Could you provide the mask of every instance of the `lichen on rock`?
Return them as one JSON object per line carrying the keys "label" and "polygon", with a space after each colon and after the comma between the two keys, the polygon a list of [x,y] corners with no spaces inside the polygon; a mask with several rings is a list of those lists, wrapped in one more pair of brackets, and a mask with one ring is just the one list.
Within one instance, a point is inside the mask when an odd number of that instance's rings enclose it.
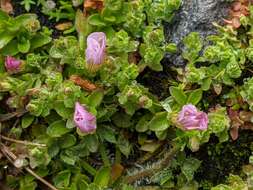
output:
{"label": "lichen on rock", "polygon": [[223,23],[223,19],[227,17],[231,3],[228,2],[228,0],[182,0],[182,4],[180,9],[176,14],[172,22],[168,23],[165,23],[165,28],[164,26],[166,41],[175,43],[178,47],[178,54],[166,54],[164,60],[166,62],[172,62],[174,66],[181,66],[185,65],[185,62],[181,56],[181,53],[183,49],[182,39],[191,32],[199,32],[200,36],[204,38],[209,35],[216,33],[216,28],[211,24],[214,22],[221,24]]}

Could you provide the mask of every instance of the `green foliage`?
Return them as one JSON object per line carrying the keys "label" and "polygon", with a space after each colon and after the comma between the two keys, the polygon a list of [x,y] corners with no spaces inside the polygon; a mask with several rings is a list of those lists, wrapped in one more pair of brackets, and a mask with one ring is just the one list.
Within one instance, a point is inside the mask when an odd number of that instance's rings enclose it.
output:
{"label": "green foliage", "polygon": [[84,58],[80,48],[79,49],[79,44],[75,36],[68,36],[66,37],[62,37],[58,39],[54,40],[54,43],[49,52],[50,56],[53,58],[60,60],[60,64],[65,65],[63,64],[68,64],[79,69],[84,69],[85,64],[84,63]]}
{"label": "green foliage", "polygon": [[51,41],[51,38],[47,35],[46,35],[39,31],[40,29],[40,24],[35,14],[25,14],[15,17],[16,18],[11,17],[4,12],[0,10],[0,19],[1,17],[0,26],[0,34],[1,32],[0,44],[1,54],[6,55],[14,55],[20,52],[22,53],[26,53],[30,51],[31,50],[41,47],[47,44]]}
{"label": "green foliage", "polygon": [[144,108],[149,110],[152,112],[155,108],[155,106],[156,100],[149,94],[147,89],[140,85],[135,83],[133,83],[129,85],[126,85],[122,92],[119,94],[118,95],[118,100],[120,104],[125,110],[127,114],[132,115],[136,112],[135,111],[141,108]]}
{"label": "green foliage", "polygon": [[[22,162],[22,167],[28,166],[59,189],[74,190],[99,190],[110,188],[128,190],[136,189],[135,186],[127,185],[124,179],[144,175],[147,181],[168,189],[194,189],[203,188],[203,184],[198,184],[195,174],[202,167],[201,162],[190,153],[184,154],[185,147],[196,153],[204,143],[208,143],[211,135],[217,136],[219,140],[213,152],[221,152],[222,143],[229,140],[229,132],[233,119],[227,112],[231,107],[251,114],[253,98],[253,78],[245,79],[243,86],[238,86],[243,78],[251,72],[253,59],[252,50],[253,46],[252,35],[252,16],[241,18],[242,26],[238,31],[228,26],[215,25],[220,33],[208,37],[209,43],[194,31],[183,39],[184,46],[182,56],[187,62],[185,69],[176,69],[178,76],[167,77],[165,81],[158,72],[158,78],[166,87],[169,96],[164,99],[153,95],[142,80],[145,74],[148,82],[154,79],[143,70],[148,66],[153,72],[162,71],[161,61],[166,52],[174,53],[178,50],[174,43],[166,43],[162,23],[171,21],[181,4],[181,0],[137,0],[133,1],[117,0],[104,0],[102,10],[87,9],[85,13],[72,6],[82,5],[83,1],[54,1],[40,0],[35,3],[44,14],[57,21],[63,20],[74,21],[74,27],[67,32],[77,31],[71,35],[67,34],[51,41],[52,31],[40,24],[35,14],[24,14],[14,18],[0,11],[0,122],[1,134],[19,140],[20,146],[11,141],[6,144]],[[104,32],[106,36],[106,60],[96,72],[90,72],[86,66],[85,51],[87,44],[87,36],[92,32]],[[192,104],[208,114],[208,129],[203,131],[195,130],[185,130],[178,125],[178,115],[183,105]],[[10,188],[27,190],[41,188],[34,177],[24,173],[14,177],[5,168],[7,162],[0,160],[0,176],[8,172],[6,179]],[[96,131],[92,134],[84,134],[74,123],[75,102],[79,102],[96,117]],[[227,184],[222,184],[215,187],[206,182],[212,190],[227,189],[237,190],[246,188],[245,182],[235,175],[230,175]],[[13,74],[6,72],[4,59],[10,55],[22,60],[22,67],[19,72]],[[171,145],[179,148],[178,152],[161,162]],[[138,160],[140,171],[129,177],[132,171],[128,169]],[[28,12],[36,1],[23,0],[22,4]],[[252,180],[252,173],[245,169],[248,181]],[[79,81],[73,80],[72,75],[78,76]],[[158,163],[150,165],[148,161],[152,162],[158,160]],[[248,119],[245,123],[250,125],[252,121]],[[232,88],[229,94],[227,85]],[[238,120],[244,120],[239,114]],[[140,184],[137,179],[133,184]],[[39,147],[38,142],[44,145]],[[5,143],[4,137],[1,143]],[[253,12],[252,6],[249,11]],[[147,163],[147,168],[143,163]]]}
{"label": "green foliage", "polygon": [[42,11],[44,14],[49,16],[49,19],[55,19],[57,22],[62,19],[74,20],[75,18],[75,11],[72,5],[72,2],[70,1],[65,1],[61,0],[57,2],[58,4],[57,8],[56,5],[56,3],[54,1],[44,0],[39,0],[37,3],[37,5],[41,5],[42,7]]}
{"label": "green foliage", "polygon": [[253,103],[252,105],[253,96],[252,91],[253,93],[253,79],[251,78],[249,78],[245,80],[244,84],[241,89],[240,94],[244,100],[245,101],[249,104],[250,111],[251,110],[253,110]]}
{"label": "green foliage", "polygon": [[193,180],[194,174],[194,173],[200,166],[201,162],[198,160],[194,158],[189,158],[187,159],[186,159],[181,167],[182,172],[185,176],[187,180],[188,181],[189,181]]}
{"label": "green foliage", "polygon": [[24,6],[26,11],[29,12],[31,8],[32,7],[30,6],[35,4],[35,2],[31,0],[23,0],[20,4]]}
{"label": "green foliage", "polygon": [[244,181],[238,176],[234,175],[231,174],[228,178],[228,185],[224,185],[222,184],[215,187],[211,188],[211,190],[244,190],[248,189],[248,187]]}
{"label": "green foliage", "polygon": [[124,53],[136,51],[138,44],[138,42],[134,41],[130,41],[130,36],[129,38],[128,33],[123,30],[120,30],[120,31],[116,33],[114,37],[108,42],[108,52],[111,53],[120,53],[124,52]]}
{"label": "green foliage", "polygon": [[223,107],[217,107],[216,109],[208,114],[209,123],[208,128],[208,132],[211,133],[215,133],[219,138],[220,142],[223,142],[228,140],[228,136],[227,131],[229,129],[230,125],[230,120],[226,112],[226,109]]}
{"label": "green foliage", "polygon": [[193,32],[191,33],[183,39],[183,43],[184,43],[186,49],[185,52],[184,51],[182,55],[189,63],[193,63],[196,62],[198,57],[199,57],[199,53],[202,48],[202,42],[200,38],[199,33],[195,32]]}
{"label": "green foliage", "polygon": [[174,11],[178,10],[181,4],[181,0],[167,0],[169,1],[158,0],[154,1],[148,0],[145,1],[147,16],[148,14],[148,20],[150,23],[154,22],[158,22],[164,20],[170,22],[174,15]]}
{"label": "green foliage", "polygon": [[[244,49],[237,48],[240,46],[240,41],[238,40],[235,32],[231,32],[225,27],[216,26],[220,29],[220,34],[215,36],[209,36],[208,39],[214,44],[209,46],[204,50],[203,56],[198,55],[202,48],[202,41],[200,38],[198,33],[192,33],[185,37],[184,42],[186,48],[183,54],[184,58],[189,61],[189,63],[186,68],[185,77],[186,83],[195,83],[200,84],[203,90],[208,90],[211,83],[216,84],[220,84],[231,85],[235,84],[233,80],[240,77],[245,64],[246,57]],[[209,65],[197,68],[195,65],[196,62],[206,62],[213,63]]]}
{"label": "green foliage", "polygon": [[140,46],[140,53],[143,58],[142,63],[140,64],[145,64],[143,65],[147,66],[156,71],[161,71],[162,69],[162,67],[160,63],[163,57],[165,52],[165,48],[164,44],[165,42],[163,32],[164,31],[160,28],[156,28],[152,26],[147,26],[143,33],[144,44],[143,42]]}

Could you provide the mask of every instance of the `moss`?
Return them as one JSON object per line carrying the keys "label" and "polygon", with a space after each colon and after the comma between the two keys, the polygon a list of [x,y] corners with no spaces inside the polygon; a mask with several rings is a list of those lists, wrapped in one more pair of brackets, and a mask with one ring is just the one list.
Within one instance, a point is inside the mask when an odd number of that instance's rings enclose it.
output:
{"label": "moss", "polygon": [[230,173],[240,175],[241,168],[244,164],[248,164],[251,153],[250,145],[253,140],[253,133],[250,131],[241,131],[238,140],[234,141],[230,140],[223,143],[219,143],[217,137],[211,137],[210,141],[202,146],[198,152],[194,153],[188,153],[191,155],[202,161],[201,167],[198,170],[195,175],[195,179],[202,185],[202,189],[210,189],[209,187],[225,182],[226,178]]}

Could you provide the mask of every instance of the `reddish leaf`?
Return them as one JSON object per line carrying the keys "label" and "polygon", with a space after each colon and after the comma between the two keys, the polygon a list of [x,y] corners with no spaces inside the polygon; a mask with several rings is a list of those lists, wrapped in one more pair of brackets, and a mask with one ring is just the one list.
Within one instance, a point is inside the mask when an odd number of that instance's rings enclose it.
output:
{"label": "reddish leaf", "polygon": [[213,87],[216,94],[219,95],[221,93],[222,89],[222,85],[220,84],[214,84]]}
{"label": "reddish leaf", "polygon": [[111,178],[112,182],[114,182],[122,175],[124,168],[121,164],[115,164],[112,166],[111,173]]}
{"label": "reddish leaf", "polygon": [[103,0],[85,0],[84,3],[84,9],[91,9],[102,10],[103,8]]}
{"label": "reddish leaf", "polygon": [[238,137],[238,127],[234,127],[230,129],[230,135],[233,140],[236,140]]}
{"label": "reddish leaf", "polygon": [[253,120],[253,113],[248,111],[240,111],[239,116],[242,121],[246,122],[250,122],[251,120],[252,118]]}
{"label": "reddish leaf", "polygon": [[231,121],[231,124],[232,128],[234,127],[238,128],[239,127],[244,123],[239,117],[239,111],[236,111],[230,108],[229,107],[228,114]]}
{"label": "reddish leaf", "polygon": [[76,75],[72,75],[71,77],[70,75],[70,80],[74,82],[75,84],[88,91],[93,91],[98,88],[97,87],[97,86],[88,80],[84,79],[83,79],[80,77]]}
{"label": "reddish leaf", "polygon": [[63,22],[65,23],[60,23],[55,26],[56,29],[62,31],[70,29],[73,25],[72,22]]}
{"label": "reddish leaf", "polygon": [[253,130],[253,124],[249,122],[246,122],[242,127],[241,125],[241,129],[246,130]]}
{"label": "reddish leaf", "polygon": [[13,7],[11,3],[11,0],[0,0],[0,4],[1,10],[2,10],[7,13],[8,13],[8,14],[13,12]]}

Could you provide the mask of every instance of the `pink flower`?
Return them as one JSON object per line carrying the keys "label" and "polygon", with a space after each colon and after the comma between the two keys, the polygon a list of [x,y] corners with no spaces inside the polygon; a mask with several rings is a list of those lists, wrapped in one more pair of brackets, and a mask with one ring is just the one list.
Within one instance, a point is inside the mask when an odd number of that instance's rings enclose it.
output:
{"label": "pink flower", "polygon": [[93,68],[93,67],[97,68],[99,66],[104,62],[106,54],[105,52],[106,46],[106,37],[105,33],[101,32],[94,32],[89,35],[87,39],[86,59],[87,64],[89,68]]}
{"label": "pink flower", "polygon": [[21,61],[14,58],[15,57],[7,56],[5,60],[5,67],[8,72],[14,73],[19,71],[21,67],[21,63],[22,63]]}
{"label": "pink flower", "polygon": [[76,102],[75,107],[74,118],[74,122],[77,127],[82,131],[80,132],[87,133],[93,133],[96,129],[96,117],[89,112],[78,102]]}
{"label": "pink flower", "polygon": [[206,130],[208,126],[208,117],[206,113],[201,111],[198,111],[196,107],[194,105],[190,104],[186,105],[184,105],[178,116],[177,120],[179,124],[183,126],[185,130],[195,130],[193,129],[202,130]]}

